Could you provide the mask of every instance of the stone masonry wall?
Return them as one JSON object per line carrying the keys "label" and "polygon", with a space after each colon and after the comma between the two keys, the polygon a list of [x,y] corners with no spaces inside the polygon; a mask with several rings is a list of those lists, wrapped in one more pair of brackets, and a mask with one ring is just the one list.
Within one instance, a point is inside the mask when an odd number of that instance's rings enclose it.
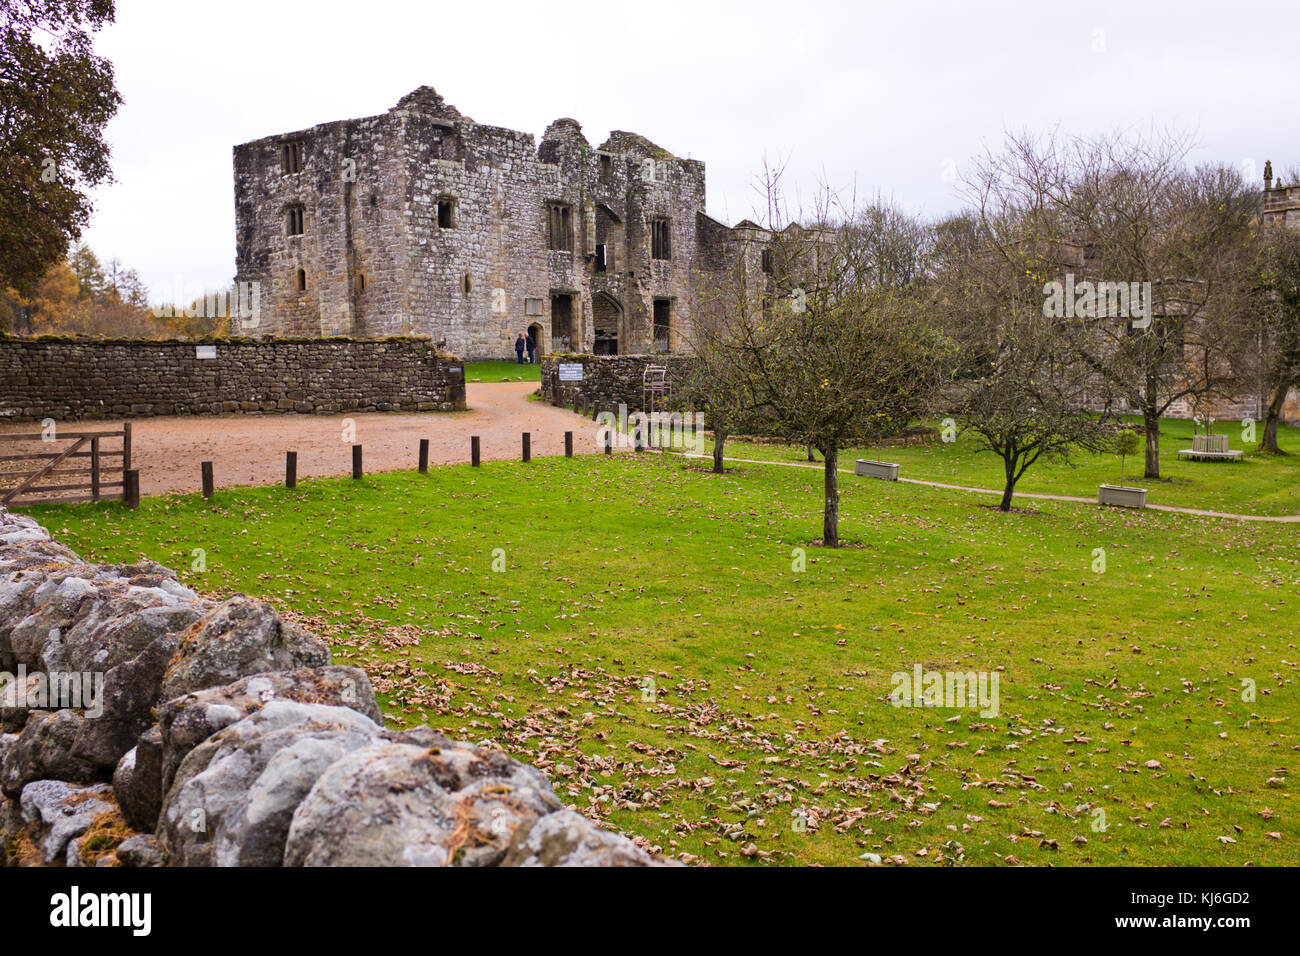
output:
{"label": "stone masonry wall", "polygon": [[561,803],[545,774],[489,745],[455,741],[425,726],[403,732],[386,728],[367,674],[356,667],[333,666],[326,642],[282,619],[272,606],[241,594],[217,601],[195,595],[164,566],[145,561],[119,565],[90,564],[51,538],[36,522],[0,509],[0,866],[637,866],[657,863],[630,840],[602,829]]}
{"label": "stone masonry wall", "polygon": [[[510,359],[516,334],[534,330],[543,353],[568,349],[625,354],[684,347],[689,332],[696,271],[716,267],[729,230],[706,216],[705,166],[697,160],[676,156],[637,134],[615,130],[599,148],[587,141],[577,121],[561,117],[548,126],[539,145],[532,134],[474,122],[428,87],[420,87],[383,114],[266,137],[234,147],[237,280],[260,282],[262,321],[255,335],[425,335],[467,359]],[[570,248],[551,248],[548,208],[563,205],[570,218]],[[665,257],[653,256],[653,222],[665,221],[671,241]],[[667,312],[668,331],[655,346],[655,301]],[[439,217],[441,203],[450,204],[450,218]]]}
{"label": "stone masonry wall", "polygon": [[[684,383],[694,360],[690,356],[649,355],[597,356],[582,354],[545,355],[541,361],[542,392],[553,404],[572,405],[580,396],[589,407],[616,410],[621,403],[631,411],[648,410],[644,397],[643,376],[647,365],[658,365],[666,368],[670,391]],[[583,382],[560,382],[558,366],[564,363],[583,364]],[[672,399],[666,399],[661,407],[668,408]]]}
{"label": "stone masonry wall", "polygon": [[437,351],[424,339],[396,339],[375,341],[329,340],[236,340],[215,342],[216,358],[199,359],[193,342],[0,339],[0,415],[20,419],[75,419],[184,414],[379,411],[448,411],[465,408],[463,365],[453,357]]}

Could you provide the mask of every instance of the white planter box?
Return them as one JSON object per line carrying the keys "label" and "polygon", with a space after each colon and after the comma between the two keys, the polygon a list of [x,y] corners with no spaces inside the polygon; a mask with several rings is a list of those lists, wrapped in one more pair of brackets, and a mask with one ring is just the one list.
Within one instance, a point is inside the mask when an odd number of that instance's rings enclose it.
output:
{"label": "white planter box", "polygon": [[1118,486],[1103,484],[1099,486],[1098,502],[1102,505],[1112,505],[1136,508],[1145,508],[1147,489],[1128,486]]}
{"label": "white planter box", "polygon": [[855,467],[855,474],[861,476],[868,476],[891,481],[898,480],[900,464],[871,460],[857,459]]}

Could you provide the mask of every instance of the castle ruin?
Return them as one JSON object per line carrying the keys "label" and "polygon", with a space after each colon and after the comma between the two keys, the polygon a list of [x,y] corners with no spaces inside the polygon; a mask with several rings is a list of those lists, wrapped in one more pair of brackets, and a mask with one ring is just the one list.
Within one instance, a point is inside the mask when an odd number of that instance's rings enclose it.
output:
{"label": "castle ruin", "polygon": [[427,336],[463,358],[507,358],[519,332],[532,332],[542,352],[573,350],[601,354],[669,352],[684,348],[691,321],[693,274],[716,269],[744,239],[705,213],[705,164],[678,157],[635,133],[614,131],[600,148],[591,147],[575,119],[558,119],[548,127],[538,147],[531,134],[475,123],[428,87],[420,87],[379,116],[334,122],[242,144],[234,148],[238,281],[260,282],[261,322],[251,334],[286,336]]}

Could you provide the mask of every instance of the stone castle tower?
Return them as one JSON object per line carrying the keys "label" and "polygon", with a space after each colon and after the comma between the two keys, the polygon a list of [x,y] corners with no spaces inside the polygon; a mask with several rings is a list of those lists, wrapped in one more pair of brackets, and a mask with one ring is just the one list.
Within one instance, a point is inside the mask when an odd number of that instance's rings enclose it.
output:
{"label": "stone castle tower", "polygon": [[592,148],[574,119],[557,119],[537,147],[531,134],[475,123],[429,88],[420,87],[379,116],[335,122],[234,147],[238,281],[260,281],[262,321],[255,334],[370,337],[424,334],[464,358],[511,358],[516,334],[531,330],[543,351],[573,350],[609,354],[678,350],[684,346],[691,319],[693,275],[719,266],[735,243],[731,229],[705,215],[705,164],[677,157],[637,134],[615,131],[600,148]]}

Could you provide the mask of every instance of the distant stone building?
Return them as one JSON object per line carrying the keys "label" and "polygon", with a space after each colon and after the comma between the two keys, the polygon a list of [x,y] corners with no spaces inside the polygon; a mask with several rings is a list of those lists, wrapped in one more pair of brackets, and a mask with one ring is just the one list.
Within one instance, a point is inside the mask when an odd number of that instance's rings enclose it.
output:
{"label": "distant stone building", "polygon": [[473,122],[428,87],[420,87],[379,116],[335,122],[234,147],[238,281],[260,281],[261,321],[252,334],[327,336],[427,335],[463,358],[511,357],[517,333],[532,332],[544,352],[567,349],[605,354],[678,350],[684,346],[691,321],[693,276],[734,260],[735,234],[705,214],[705,164],[676,156],[634,133],[615,131],[600,148],[592,148],[574,119],[556,119],[536,146],[533,135]]}

